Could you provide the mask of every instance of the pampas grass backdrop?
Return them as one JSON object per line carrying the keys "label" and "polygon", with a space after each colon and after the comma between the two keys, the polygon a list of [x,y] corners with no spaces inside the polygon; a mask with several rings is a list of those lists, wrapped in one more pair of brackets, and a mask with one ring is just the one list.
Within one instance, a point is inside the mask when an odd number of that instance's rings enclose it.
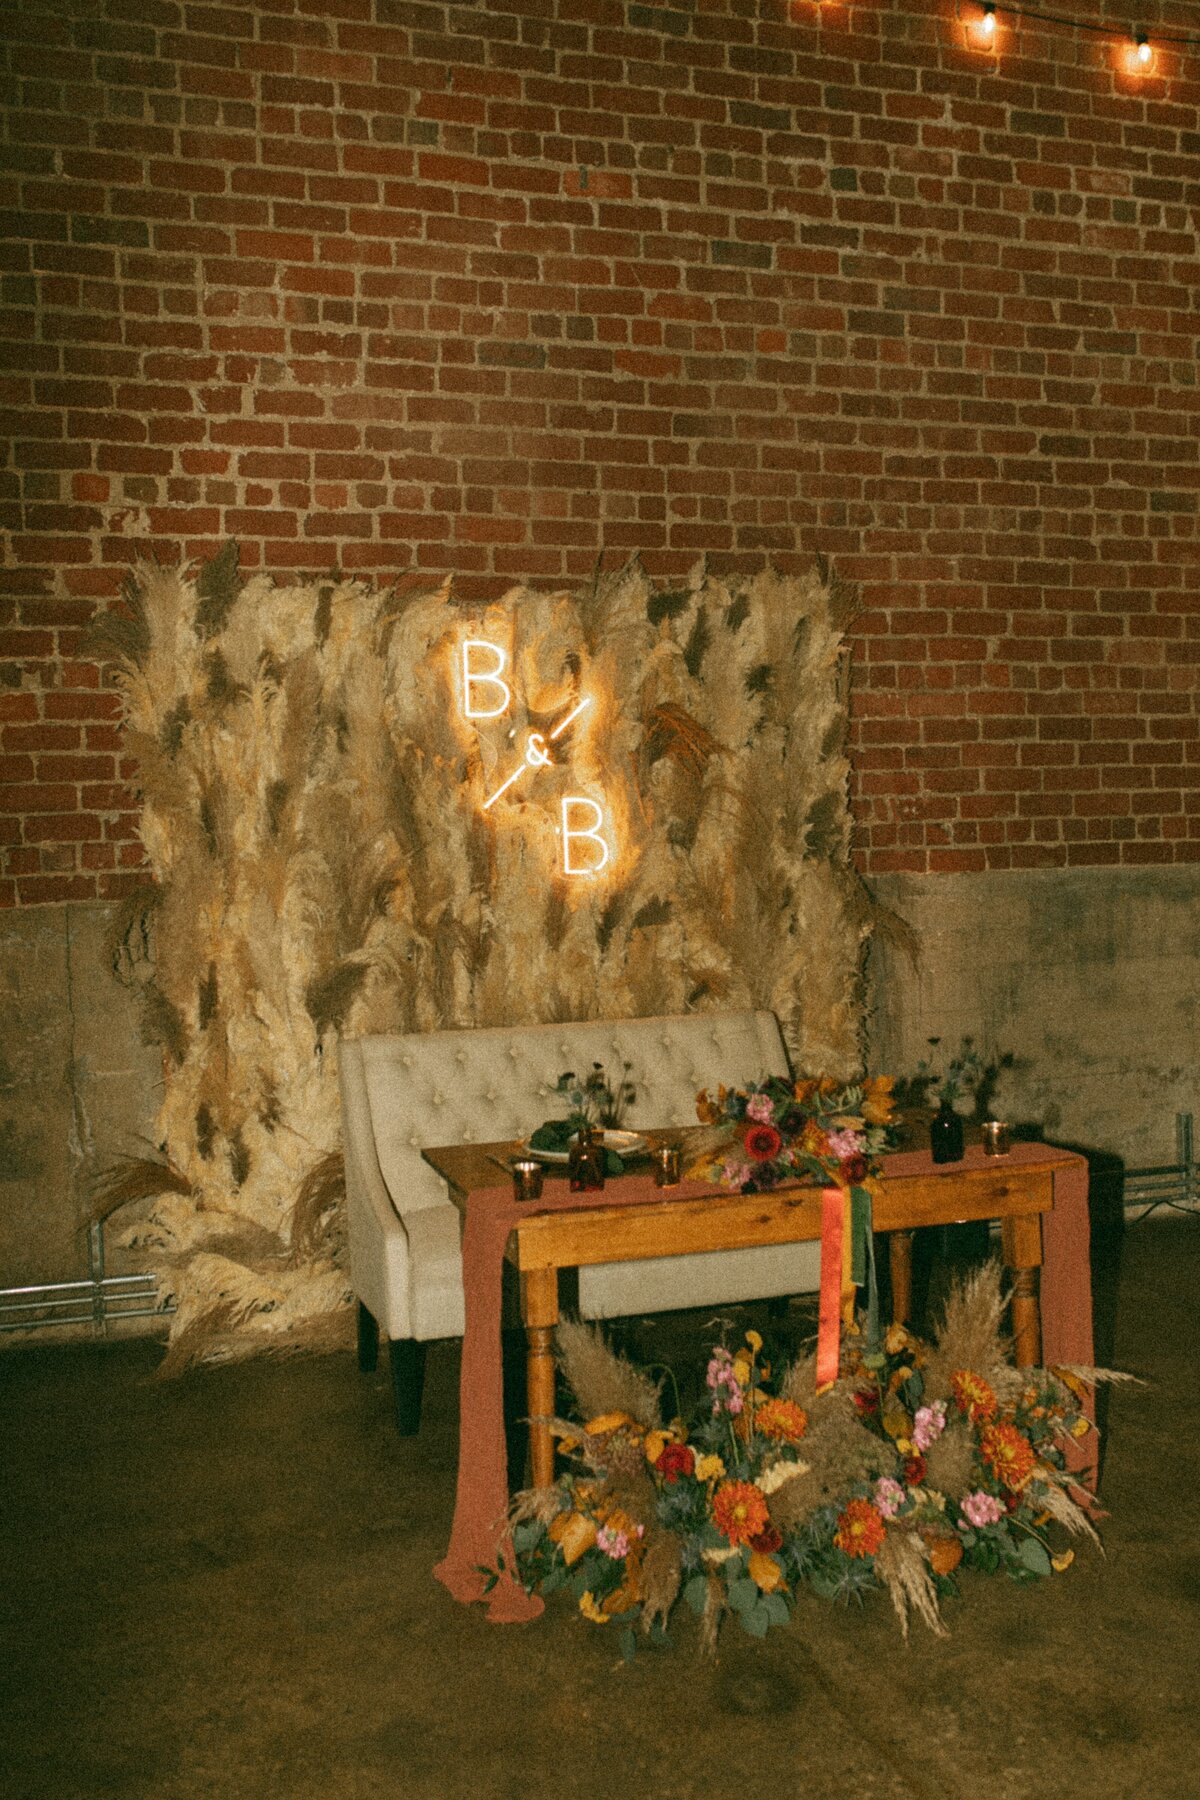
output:
{"label": "pampas grass backdrop", "polygon": [[[344,579],[280,588],[262,575],[243,583],[232,543],[198,573],[143,571],[98,629],[117,665],[128,747],[141,766],[143,838],[154,881],[135,909],[148,918],[153,957],[143,988],[147,1033],[163,1047],[166,1087],[157,1130],[163,1158],[125,1163],[102,1183],[99,1208],[137,1207],[126,1232],[177,1300],[167,1366],[339,1337],[349,1297],[342,1253],[335,1048],[338,1035],[757,1006],[777,1013],[797,1069],[848,1077],[859,1068],[859,951],[868,916],[849,864],[841,603],[824,571],[721,582],[699,567],[685,586],[656,591],[637,562],[575,594],[516,589],[488,607],[455,603],[448,589],[380,595]],[[565,791],[603,799],[614,856],[596,879],[564,878],[553,825]],[[509,652],[513,707],[496,720],[464,719],[454,673],[463,636],[486,637]],[[593,702],[561,744],[562,763],[519,781],[489,813],[481,812],[526,738],[585,695]]]}

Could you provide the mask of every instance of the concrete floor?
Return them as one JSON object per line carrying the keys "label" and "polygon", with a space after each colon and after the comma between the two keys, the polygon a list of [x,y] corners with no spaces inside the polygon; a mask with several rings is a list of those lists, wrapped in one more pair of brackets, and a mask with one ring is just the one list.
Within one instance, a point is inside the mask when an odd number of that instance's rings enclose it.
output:
{"label": "concrete floor", "polygon": [[668,1800],[713,1793],[869,1797],[1193,1797],[1200,1793],[1196,1714],[1199,1575],[1195,1385],[1200,1220],[1176,1217],[1128,1231],[1116,1313],[1114,1359],[1153,1385],[1113,1397],[1104,1488],[1107,1557],[1083,1550],[1069,1574],[1029,1589],[972,1577],[943,1643],[917,1629],[905,1648],[884,1595],[859,1612],[804,1600],[790,1626],[759,1645],[727,1627],[716,1667],[696,1660],[693,1622],[681,1618],[674,1649],[616,1667],[613,1640],[555,1605],[532,1627],[495,1627],[452,1602],[429,1574],[445,1543],[453,1490],[458,1350],[449,1343],[431,1352],[426,1425],[417,1441],[396,1438],[383,1375],[360,1377],[349,1354],[202,1371],[170,1385],[150,1380],[159,1353],[152,1344],[17,1349],[0,1359],[5,1421],[0,1610],[7,1647],[0,1668],[0,1792],[9,1800],[61,1800],[104,1795],[153,1800],[253,1795],[268,1800],[424,1800],[649,1794]]}

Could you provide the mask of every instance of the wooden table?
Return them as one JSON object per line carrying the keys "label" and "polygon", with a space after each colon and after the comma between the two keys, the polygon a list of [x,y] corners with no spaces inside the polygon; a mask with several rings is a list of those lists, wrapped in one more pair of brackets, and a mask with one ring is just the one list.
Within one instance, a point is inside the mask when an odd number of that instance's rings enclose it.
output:
{"label": "wooden table", "polygon": [[[673,1196],[670,1189],[644,1204],[606,1207],[602,1193],[578,1196],[580,1204],[558,1212],[539,1212],[535,1201],[510,1235],[506,1256],[519,1272],[522,1316],[527,1336],[527,1381],[533,1483],[547,1486],[553,1481],[554,1445],[544,1420],[554,1413],[555,1370],[552,1337],[559,1317],[558,1270],[622,1260],[819,1240],[821,1233],[820,1187],[805,1184],[747,1196],[725,1190],[699,1198]],[[1055,1171],[1078,1159],[1045,1145],[1022,1145],[1020,1161],[1004,1158],[911,1171],[914,1156],[886,1158],[874,1213],[874,1230],[889,1234],[895,1319],[906,1322],[911,1307],[911,1242],[916,1227],[999,1219],[1004,1259],[1012,1274],[1012,1321],[1017,1365],[1036,1366],[1041,1356],[1038,1274],[1042,1261],[1041,1214],[1052,1209]],[[446,1180],[453,1200],[464,1210],[468,1193],[504,1180],[498,1166],[519,1147],[511,1143],[428,1148],[422,1156]],[[656,1134],[678,1140],[680,1132]]]}

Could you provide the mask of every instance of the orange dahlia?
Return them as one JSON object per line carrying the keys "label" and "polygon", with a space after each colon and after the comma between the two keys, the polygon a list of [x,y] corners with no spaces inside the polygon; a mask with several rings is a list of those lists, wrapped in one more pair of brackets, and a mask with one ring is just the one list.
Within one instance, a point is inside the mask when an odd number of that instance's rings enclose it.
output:
{"label": "orange dahlia", "polygon": [[982,1456],[1002,1485],[1014,1494],[1018,1492],[1027,1484],[1035,1465],[1035,1456],[1029,1441],[1011,1424],[1002,1422],[989,1425],[981,1435],[980,1446]]}
{"label": "orange dahlia", "polygon": [[798,1443],[808,1429],[808,1416],[802,1408],[793,1402],[782,1398],[769,1398],[759,1406],[755,1415],[755,1428],[760,1435],[773,1440],[789,1443]]}
{"label": "orange dahlia", "polygon": [[991,1386],[982,1378],[968,1370],[958,1370],[951,1375],[951,1386],[955,1402],[961,1411],[967,1414],[973,1424],[993,1418],[997,1409],[997,1397]]}
{"label": "orange dahlia", "polygon": [[713,1521],[719,1532],[735,1545],[747,1544],[762,1532],[770,1521],[765,1497],[760,1489],[752,1483],[740,1481],[726,1481],[715,1490],[712,1502]]}
{"label": "orange dahlia", "polygon": [[869,1502],[862,1499],[850,1500],[840,1515],[833,1543],[849,1557],[863,1558],[876,1555],[883,1546],[885,1535],[885,1526],[881,1513]]}

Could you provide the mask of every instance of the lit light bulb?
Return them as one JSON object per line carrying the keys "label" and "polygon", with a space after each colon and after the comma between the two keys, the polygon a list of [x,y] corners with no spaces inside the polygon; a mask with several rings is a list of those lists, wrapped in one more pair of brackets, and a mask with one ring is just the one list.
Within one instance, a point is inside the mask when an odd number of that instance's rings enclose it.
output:
{"label": "lit light bulb", "polygon": [[1139,64],[1142,68],[1147,68],[1151,63],[1153,54],[1151,45],[1145,32],[1138,32],[1136,40],[1136,57]]}
{"label": "lit light bulb", "polygon": [[996,29],[996,9],[994,4],[989,3],[984,6],[983,16],[980,26],[980,33],[986,43],[991,44],[994,40]]}

